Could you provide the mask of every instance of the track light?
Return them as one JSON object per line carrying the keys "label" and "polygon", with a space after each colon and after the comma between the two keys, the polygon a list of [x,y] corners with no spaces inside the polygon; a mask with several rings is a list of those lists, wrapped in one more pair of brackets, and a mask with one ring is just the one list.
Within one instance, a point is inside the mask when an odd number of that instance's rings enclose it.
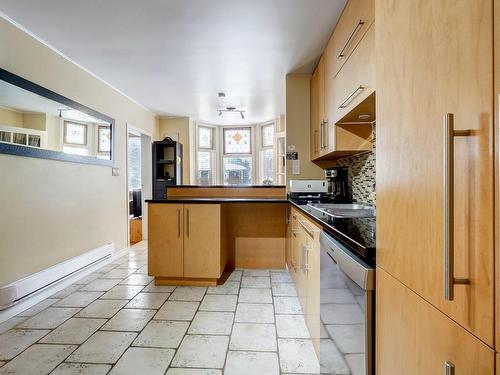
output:
{"label": "track light", "polygon": [[221,117],[222,115],[222,111],[219,111],[218,116]]}
{"label": "track light", "polygon": [[246,118],[245,117],[242,111],[240,113],[242,119]]}

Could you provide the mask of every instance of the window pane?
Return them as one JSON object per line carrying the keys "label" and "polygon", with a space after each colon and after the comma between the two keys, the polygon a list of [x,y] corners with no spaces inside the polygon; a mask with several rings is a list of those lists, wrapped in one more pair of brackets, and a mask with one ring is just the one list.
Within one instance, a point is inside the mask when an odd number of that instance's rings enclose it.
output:
{"label": "window pane", "polygon": [[41,145],[41,137],[38,135],[29,135],[28,138],[28,145],[31,146],[36,147],[40,147]]}
{"label": "window pane", "polygon": [[274,140],[274,125],[267,125],[262,127],[262,146],[265,147],[273,146]]}
{"label": "window pane", "polygon": [[13,133],[13,143],[19,144],[26,145],[26,142],[27,138],[26,134],[20,133]]}
{"label": "window pane", "polygon": [[274,157],[274,153],[272,149],[265,149],[267,150],[262,150],[260,154],[260,165],[262,178],[262,182],[265,183],[272,183],[273,181],[273,175],[274,165],[273,161]]}
{"label": "window pane", "polygon": [[0,132],[0,141],[3,142],[10,142],[11,140],[11,132],[1,131]]}
{"label": "window pane", "polygon": [[138,189],[142,189],[141,176],[141,137],[128,137],[128,159],[129,163],[128,170],[128,180],[129,190]]}
{"label": "window pane", "polygon": [[65,132],[64,143],[80,145],[86,145],[86,125],[79,124],[67,122],[65,122]]}
{"label": "window pane", "polygon": [[224,154],[251,154],[251,128],[224,128]]}
{"label": "window pane", "polygon": [[111,136],[110,127],[99,126],[98,131],[98,152],[105,153],[103,152],[109,153],[111,149]]}
{"label": "window pane", "polygon": [[209,185],[213,184],[213,153],[206,151],[198,151],[198,170],[197,183],[200,185]]}
{"label": "window pane", "polygon": [[77,155],[82,155],[87,156],[88,154],[88,150],[87,148],[77,147],[67,146],[63,146],[63,152],[70,154]]}
{"label": "window pane", "polygon": [[198,129],[198,146],[199,148],[208,149],[213,149],[213,129],[211,128],[203,127],[199,126]]}
{"label": "window pane", "polygon": [[240,184],[244,185],[252,183],[252,157],[224,157],[223,164],[224,184],[228,185],[233,184]]}

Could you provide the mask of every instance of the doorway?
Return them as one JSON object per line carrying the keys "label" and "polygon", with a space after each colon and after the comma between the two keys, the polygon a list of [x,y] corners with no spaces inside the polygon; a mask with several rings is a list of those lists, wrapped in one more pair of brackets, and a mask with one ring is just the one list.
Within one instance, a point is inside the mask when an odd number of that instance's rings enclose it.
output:
{"label": "doorway", "polygon": [[147,239],[147,209],[145,201],[152,198],[151,174],[152,162],[152,152],[151,148],[152,140],[152,136],[144,131],[127,123],[127,184],[128,244],[132,245]]}

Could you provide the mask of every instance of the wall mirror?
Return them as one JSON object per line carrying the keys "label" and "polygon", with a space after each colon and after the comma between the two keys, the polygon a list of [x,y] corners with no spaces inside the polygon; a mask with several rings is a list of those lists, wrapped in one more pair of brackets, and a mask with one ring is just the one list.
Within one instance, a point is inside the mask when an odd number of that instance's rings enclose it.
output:
{"label": "wall mirror", "polygon": [[111,166],[113,159],[113,143],[114,119],[5,70],[0,69],[0,153],[20,156],[41,158],[107,166]]}

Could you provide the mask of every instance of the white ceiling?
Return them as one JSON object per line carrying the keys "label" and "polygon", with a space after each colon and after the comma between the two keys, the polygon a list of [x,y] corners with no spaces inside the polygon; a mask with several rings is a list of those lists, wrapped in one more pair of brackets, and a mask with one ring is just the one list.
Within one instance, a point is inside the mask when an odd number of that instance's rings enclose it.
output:
{"label": "white ceiling", "polygon": [[[213,123],[237,124],[265,121],[284,113],[285,99],[285,75],[290,72],[311,73],[347,0],[76,0],[0,0],[0,11],[62,53],[111,85],[159,115],[172,116],[190,116],[197,120]],[[241,120],[239,113],[217,116],[216,108],[230,105],[244,109],[246,118]],[[220,90],[227,94],[225,101],[220,101],[216,96]]]}

